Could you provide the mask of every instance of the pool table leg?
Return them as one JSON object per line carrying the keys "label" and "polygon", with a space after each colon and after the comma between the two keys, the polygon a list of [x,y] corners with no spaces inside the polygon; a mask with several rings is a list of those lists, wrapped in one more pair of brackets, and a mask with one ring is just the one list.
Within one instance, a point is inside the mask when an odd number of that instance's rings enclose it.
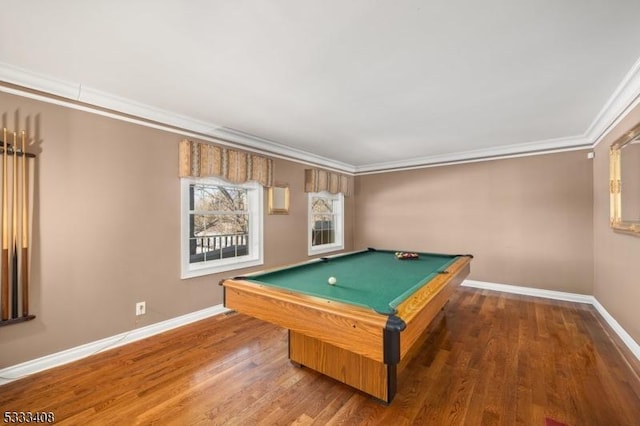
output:
{"label": "pool table leg", "polygon": [[386,404],[392,400],[396,392],[397,380],[396,366],[382,363],[325,342],[290,330],[289,335],[289,358],[294,365],[298,364],[319,372],[373,396]]}

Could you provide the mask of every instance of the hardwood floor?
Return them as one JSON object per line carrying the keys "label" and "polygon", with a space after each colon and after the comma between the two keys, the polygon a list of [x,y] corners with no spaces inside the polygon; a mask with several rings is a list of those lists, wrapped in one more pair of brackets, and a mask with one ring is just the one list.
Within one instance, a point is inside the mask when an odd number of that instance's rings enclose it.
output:
{"label": "hardwood floor", "polygon": [[637,359],[610,338],[611,332],[592,306],[525,297],[461,287],[432,325],[417,353],[398,375],[398,394],[388,407],[355,390],[305,368],[296,368],[287,360],[287,331],[239,314],[221,315],[0,386],[0,411],[52,411],[58,424],[83,425],[173,424],[178,425],[216,424],[249,425],[327,424],[514,425],[546,425],[547,419],[570,425],[635,425],[640,417],[640,380]]}

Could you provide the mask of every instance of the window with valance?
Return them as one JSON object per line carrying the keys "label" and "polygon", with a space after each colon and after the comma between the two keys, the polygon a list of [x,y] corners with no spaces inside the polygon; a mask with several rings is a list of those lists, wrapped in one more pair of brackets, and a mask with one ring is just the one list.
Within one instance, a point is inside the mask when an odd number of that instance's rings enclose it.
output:
{"label": "window with valance", "polygon": [[235,150],[204,143],[187,140],[182,140],[179,146],[179,177],[217,177],[236,184],[254,181],[266,187],[273,186],[273,160],[259,155]]}
{"label": "window with valance", "polygon": [[181,179],[181,277],[188,278],[235,269],[251,267],[263,264],[263,187],[273,186],[273,160],[257,155],[204,143],[182,140],[179,145],[179,175]]}
{"label": "window with valance", "polygon": [[350,179],[348,176],[338,173],[320,169],[305,169],[305,192],[311,193],[326,192],[333,194],[341,193],[345,196],[350,196]]}
{"label": "window with valance", "polygon": [[306,169],[305,174],[305,190],[308,194],[308,254],[313,255],[335,251],[344,249],[344,196],[350,195],[350,180],[348,176],[337,173],[319,169]]}

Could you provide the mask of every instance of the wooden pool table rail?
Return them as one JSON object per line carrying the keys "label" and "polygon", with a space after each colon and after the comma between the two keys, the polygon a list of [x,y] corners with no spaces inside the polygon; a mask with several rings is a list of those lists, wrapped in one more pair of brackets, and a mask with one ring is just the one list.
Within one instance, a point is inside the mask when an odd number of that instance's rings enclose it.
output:
{"label": "wooden pool table rail", "polygon": [[229,308],[302,334],[319,339],[331,344],[354,352],[380,362],[384,360],[382,341],[383,332],[388,318],[372,310],[280,289],[246,281],[230,279],[223,282],[224,290],[224,305]]}
{"label": "wooden pool table rail", "polygon": [[406,323],[406,329],[400,333],[400,359],[404,358],[429,325],[433,319],[445,305],[454,291],[470,273],[470,266],[471,256],[464,256],[455,261],[444,273],[439,274],[428,285],[424,286],[397,307],[396,315]]}

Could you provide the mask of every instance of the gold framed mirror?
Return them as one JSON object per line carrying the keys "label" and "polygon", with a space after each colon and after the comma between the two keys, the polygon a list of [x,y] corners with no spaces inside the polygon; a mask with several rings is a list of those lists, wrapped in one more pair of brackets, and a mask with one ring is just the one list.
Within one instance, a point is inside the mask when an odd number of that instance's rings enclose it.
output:
{"label": "gold framed mirror", "polygon": [[272,215],[277,214],[289,214],[289,187],[286,185],[276,185],[268,188],[268,214]]}
{"label": "gold framed mirror", "polygon": [[610,225],[614,230],[640,236],[640,123],[611,144],[610,151]]}

